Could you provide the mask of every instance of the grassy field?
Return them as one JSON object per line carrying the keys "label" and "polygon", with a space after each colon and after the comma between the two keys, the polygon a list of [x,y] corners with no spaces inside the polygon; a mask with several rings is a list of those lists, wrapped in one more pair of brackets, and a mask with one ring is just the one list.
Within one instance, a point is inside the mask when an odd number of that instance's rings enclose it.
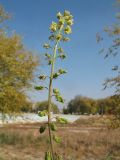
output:
{"label": "grassy field", "polygon": [[[120,129],[108,129],[106,123],[107,125],[108,120],[104,117],[104,121],[102,117],[100,118],[85,118],[77,120],[75,123],[62,126],[59,125],[57,133],[59,135],[62,137],[62,143],[58,145],[55,145],[56,152],[59,152],[63,154],[64,160],[120,160]],[[43,134],[39,134],[39,126],[42,125],[37,123],[37,124],[5,125],[6,126],[0,128],[0,160],[43,160],[44,155],[44,151],[46,151],[49,143],[47,136],[46,137],[47,133]]]}

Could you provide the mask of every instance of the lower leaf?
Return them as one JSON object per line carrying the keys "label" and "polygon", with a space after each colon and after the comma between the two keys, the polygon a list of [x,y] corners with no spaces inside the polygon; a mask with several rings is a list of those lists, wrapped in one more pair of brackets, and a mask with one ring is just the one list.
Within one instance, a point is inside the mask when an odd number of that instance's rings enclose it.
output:
{"label": "lower leaf", "polygon": [[45,160],[53,160],[52,157],[50,150],[49,152],[48,150],[45,154]]}

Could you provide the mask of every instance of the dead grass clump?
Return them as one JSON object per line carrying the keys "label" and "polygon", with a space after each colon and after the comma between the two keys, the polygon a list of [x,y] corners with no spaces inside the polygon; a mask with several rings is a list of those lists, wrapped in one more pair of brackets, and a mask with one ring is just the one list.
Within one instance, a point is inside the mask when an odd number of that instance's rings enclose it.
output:
{"label": "dead grass clump", "polygon": [[99,115],[94,116],[96,115],[92,116],[84,116],[74,122],[74,125],[79,126],[90,126],[94,127],[92,126],[99,127],[107,127],[109,125],[110,121],[110,117],[108,116],[103,116],[103,117]]}
{"label": "dead grass clump", "polygon": [[98,131],[93,131],[88,134],[84,134],[83,132],[79,133],[67,133],[63,135],[62,135],[64,140],[61,145],[61,147],[65,152],[66,156],[72,155],[76,155],[77,159],[79,156],[79,159],[78,160],[82,158],[82,157],[86,157],[86,160],[91,157],[98,160],[100,159],[104,159],[108,153],[112,153],[114,157],[115,156],[120,156],[120,130],[113,131],[112,129],[111,131],[105,130],[102,130]]}

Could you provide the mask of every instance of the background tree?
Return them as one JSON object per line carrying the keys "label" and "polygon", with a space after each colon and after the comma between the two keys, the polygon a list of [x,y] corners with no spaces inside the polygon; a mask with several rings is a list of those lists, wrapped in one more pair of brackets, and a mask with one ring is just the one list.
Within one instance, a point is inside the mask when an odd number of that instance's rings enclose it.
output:
{"label": "background tree", "polygon": [[[119,56],[120,40],[120,12],[118,12],[116,16],[117,23],[116,21],[116,23],[109,26],[107,26],[104,28],[104,32],[108,34],[107,35],[109,38],[111,44],[110,45],[108,48],[103,47],[100,51],[100,53],[104,53],[105,55],[104,59],[105,58],[108,58],[110,56],[116,57]],[[104,86],[105,88],[111,86],[109,87],[113,86],[115,89],[116,94],[120,94],[120,68],[119,64],[115,64],[112,68],[113,69],[111,70],[116,72],[116,76],[111,78],[107,78],[104,84]],[[103,40],[103,36],[102,36],[98,33],[96,34],[97,42],[102,42],[105,38],[105,36]],[[117,5],[120,6],[120,1],[118,0],[117,1]]]}
{"label": "background tree", "polygon": [[97,100],[98,108],[98,110],[99,114],[103,115],[108,113],[110,109],[110,105],[112,104],[108,104],[108,100],[111,98],[103,98],[105,99],[101,99]]}
{"label": "background tree", "polygon": [[[34,77],[34,72],[38,64],[38,60],[37,59],[30,51],[26,50],[23,44],[22,44],[20,36],[13,34],[10,36],[5,32],[3,28],[1,27],[0,37],[0,111],[4,114],[8,113],[9,114],[15,113],[21,111],[21,107],[25,104],[27,100],[25,92],[25,88],[29,87],[31,85],[31,81]],[[2,22],[4,22],[9,16],[5,13],[4,9],[0,6],[0,20],[1,26],[2,26]]]}
{"label": "background tree", "polygon": [[34,112],[33,107],[33,103],[31,101],[27,100],[25,102],[21,107],[21,112],[27,113]]}
{"label": "background tree", "polygon": [[[102,53],[102,51],[105,55],[105,58],[107,58],[111,56],[116,57],[118,59],[120,55],[119,56],[120,42],[120,12],[118,11],[117,15],[116,16],[116,21],[117,19],[116,23],[113,24],[109,26],[105,27],[104,32],[105,30],[105,32],[109,38],[110,42],[111,42],[110,47],[109,46],[106,50],[103,46],[103,49],[99,52]],[[115,76],[111,78],[107,78],[105,82],[104,83],[104,89],[108,87],[114,87],[115,91],[115,94],[120,95],[120,66],[119,64],[115,64],[112,68],[113,71],[116,72],[116,76]],[[101,42],[103,39],[104,38],[97,33],[97,42]],[[120,9],[119,7],[120,5],[120,0],[117,0],[117,3],[118,9]],[[120,117],[120,112],[117,112],[117,113],[116,117]],[[116,110],[118,110],[118,106],[115,106]]]}
{"label": "background tree", "polygon": [[[35,107],[36,112],[38,113],[38,111],[41,111],[48,110],[48,101],[44,101],[40,102],[37,102],[36,106]],[[59,113],[59,109],[57,105],[53,103],[51,103],[51,111],[56,114],[57,113]]]}
{"label": "background tree", "polygon": [[69,102],[67,108],[69,113],[72,113],[70,114],[75,113],[79,114],[90,113],[91,112],[91,108],[94,107],[94,102],[95,104],[94,100],[87,97],[80,96],[76,96],[74,99]]}
{"label": "background tree", "polygon": [[69,112],[67,108],[63,107],[62,113],[65,114],[69,114]]}
{"label": "background tree", "polygon": [[64,114],[64,111],[67,115],[68,113],[73,114],[82,114],[86,113],[91,114],[99,114],[97,113],[104,115],[104,114],[106,115],[110,114],[108,115],[118,115],[118,114],[120,110],[119,111],[120,103],[120,97],[119,95],[115,95],[113,96],[108,97],[101,99],[94,99],[87,97],[81,96],[77,96],[68,103],[67,108],[66,107],[63,111]]}

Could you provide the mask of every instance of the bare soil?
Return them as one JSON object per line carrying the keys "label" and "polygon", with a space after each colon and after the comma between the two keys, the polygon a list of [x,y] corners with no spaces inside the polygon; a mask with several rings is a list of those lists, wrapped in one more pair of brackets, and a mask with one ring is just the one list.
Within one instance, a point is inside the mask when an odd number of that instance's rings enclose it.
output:
{"label": "bare soil", "polygon": [[[71,124],[63,125],[59,125],[58,127],[58,131],[54,133],[58,135],[63,138],[61,144],[54,144],[54,147],[57,153],[61,153],[63,156],[64,160],[120,160],[120,129],[108,129],[106,123],[105,124],[106,119],[98,119],[94,118],[90,119],[89,118],[85,120],[83,120],[83,119]],[[4,127],[0,127],[0,160],[43,160],[44,158],[44,152],[48,150],[48,146],[49,142],[48,140],[47,131],[43,134],[39,134],[39,128],[41,124],[37,123],[35,124],[23,124],[5,125]]]}

